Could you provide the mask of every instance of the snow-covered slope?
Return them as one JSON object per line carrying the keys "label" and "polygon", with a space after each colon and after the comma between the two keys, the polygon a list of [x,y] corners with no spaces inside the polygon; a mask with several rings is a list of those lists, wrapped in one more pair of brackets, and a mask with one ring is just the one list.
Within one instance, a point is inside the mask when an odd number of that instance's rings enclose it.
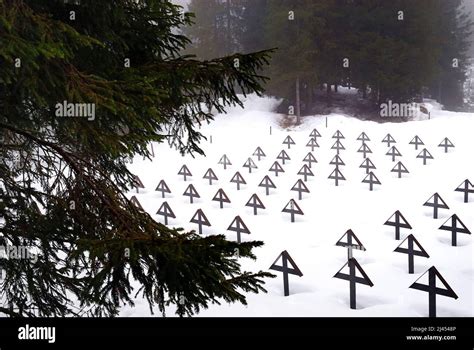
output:
{"label": "snow-covered slope", "polygon": [[[248,307],[239,304],[215,306],[201,312],[198,316],[423,316],[428,316],[428,294],[408,287],[434,265],[458,295],[458,300],[437,296],[438,316],[474,316],[474,245],[472,235],[458,234],[458,247],[451,246],[451,233],[438,228],[452,215],[456,213],[466,226],[474,232],[474,194],[468,203],[463,203],[463,194],[453,190],[466,179],[474,180],[474,115],[446,112],[435,106],[431,113],[431,120],[379,124],[334,114],[329,116],[327,129],[324,117],[306,117],[302,126],[289,130],[281,130],[278,123],[280,116],[270,112],[276,101],[252,96],[247,99],[245,109],[232,108],[227,115],[219,115],[213,123],[202,127],[201,131],[213,140],[202,145],[207,157],[183,157],[165,144],[155,145],[156,158],[151,162],[136,158],[130,168],[142,181],[146,188],[135,194],[144,208],[158,220],[164,219],[154,213],[166,200],[178,218],[170,220],[170,225],[197,230],[197,225],[189,222],[198,208],[202,209],[212,225],[203,229],[204,234],[225,234],[231,240],[236,240],[236,234],[226,230],[236,215],[240,215],[250,230],[251,235],[242,235],[242,240],[262,240],[266,245],[256,250],[257,261],[242,260],[243,269],[267,270],[281,252],[286,249],[303,273],[302,277],[290,276],[290,296],[284,297],[282,274],[273,270],[278,277],[267,281],[268,294],[248,295]],[[357,310],[349,309],[349,282],[333,277],[347,261],[347,249],[334,245],[348,229],[352,229],[367,249],[353,253],[375,286],[357,285]],[[394,240],[394,228],[383,224],[399,209],[414,229],[402,231],[402,240],[412,233],[431,257],[415,257],[415,274],[408,274],[408,255],[392,252],[402,242]],[[306,145],[314,127],[323,135],[317,139],[319,146],[313,153],[318,162],[311,167],[314,174],[306,183],[311,192],[298,201],[298,193],[290,190],[301,176],[297,174],[303,164],[303,159],[310,150]],[[374,172],[382,184],[369,192],[368,184],[362,183],[366,172],[359,167],[363,160],[362,154],[357,152],[361,144],[356,138],[365,131],[370,139],[367,144],[374,153],[367,155],[377,168]],[[335,167],[329,164],[337,152],[330,147],[337,141],[331,137],[339,129],[346,138],[341,141],[345,148],[339,155],[346,165],[339,167],[346,179],[337,188],[328,177]],[[411,172],[400,179],[391,170],[396,163],[386,154],[389,149],[382,140],[388,132],[393,136],[402,155],[399,159]],[[439,193],[451,209],[441,211],[438,219],[432,218],[432,208],[422,206],[435,192]],[[276,177],[268,171],[283,148],[292,159],[283,166],[285,172]],[[434,158],[425,165],[417,156],[423,147],[417,151],[409,143],[417,134]],[[123,308],[121,316],[149,316],[149,310],[145,300],[137,300],[136,308]],[[305,214],[292,223],[289,214],[281,212],[290,199],[295,199]],[[267,155],[260,161],[252,157],[258,168],[250,173],[242,166],[259,145]],[[245,205],[254,192],[259,196],[266,208],[253,215],[253,210]],[[212,199],[219,188],[223,189],[232,201],[222,209]],[[191,182],[202,197],[192,204],[182,194]],[[264,188],[258,186],[264,175],[269,175],[277,187],[266,197]],[[173,193],[163,200],[155,188],[163,178]],[[237,170],[248,183],[238,192],[235,184],[229,182]],[[212,168],[219,180],[211,186],[203,176],[208,168]],[[457,146],[446,153],[438,145],[446,136]],[[194,175],[186,182],[177,173],[184,163]],[[218,162],[225,153],[233,164],[225,170]],[[297,144],[289,148],[281,143],[289,134]],[[428,283],[426,273],[419,282]],[[171,307],[168,315],[174,315]]]}

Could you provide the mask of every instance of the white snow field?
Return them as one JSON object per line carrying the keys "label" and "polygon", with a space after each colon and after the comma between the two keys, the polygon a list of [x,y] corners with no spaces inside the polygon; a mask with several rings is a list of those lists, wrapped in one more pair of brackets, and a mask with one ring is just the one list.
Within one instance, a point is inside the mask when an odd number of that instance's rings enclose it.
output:
{"label": "white snow field", "polygon": [[[231,108],[226,115],[217,115],[215,121],[200,130],[213,140],[201,144],[207,156],[182,156],[166,144],[154,145],[156,156],[152,162],[137,157],[129,167],[143,182],[145,189],[130,192],[152,216],[163,223],[163,217],[154,214],[166,200],[178,218],[169,220],[171,226],[197,230],[197,225],[190,222],[197,209],[202,209],[212,226],[203,228],[203,235],[225,234],[229,240],[236,240],[236,234],[226,229],[238,214],[250,230],[250,235],[242,234],[242,240],[262,240],[266,245],[255,250],[258,260],[241,259],[243,269],[252,271],[267,270],[283,250],[287,250],[302,272],[302,277],[290,275],[290,296],[284,296],[282,272],[272,271],[277,277],[266,281],[266,293],[248,295],[248,305],[234,304],[212,305],[197,316],[225,317],[244,316],[371,317],[428,317],[428,293],[408,287],[422,276],[419,283],[428,284],[428,274],[423,274],[434,265],[457,295],[458,299],[437,295],[437,317],[474,317],[474,247],[472,235],[458,233],[457,246],[451,246],[451,232],[440,230],[440,226],[455,213],[467,228],[474,231],[474,194],[470,195],[469,203],[463,203],[463,193],[454,191],[466,178],[474,183],[474,114],[445,112],[434,103],[430,103],[431,118],[403,123],[377,123],[335,114],[328,116],[328,128],[324,116],[305,117],[302,125],[286,130],[279,126],[280,115],[270,112],[277,102],[273,99],[250,96],[245,99],[245,108]],[[349,282],[333,277],[347,261],[347,249],[334,245],[351,228],[365,247],[366,251],[354,250],[354,256],[373,283],[373,287],[357,284],[357,310],[349,307]],[[290,190],[301,176],[297,174],[303,165],[303,159],[310,150],[306,145],[314,127],[323,135],[317,138],[318,146],[313,153],[318,162],[311,167],[315,177],[309,177],[306,184],[311,192],[298,201],[298,193]],[[364,159],[357,151],[363,142],[356,140],[363,131],[371,139],[366,143],[374,153],[367,155],[377,168],[373,171],[382,184],[369,191],[369,184],[362,183],[366,170],[358,168]],[[408,255],[393,252],[409,234],[413,234],[429,255],[429,258],[415,256],[414,274],[408,274]],[[346,137],[340,141],[346,148],[339,153],[346,165],[339,168],[347,180],[336,187],[328,177],[335,168],[330,163],[337,152],[330,148],[336,140],[332,137],[338,129]],[[413,229],[401,229],[401,240],[395,240],[394,227],[383,225],[396,211],[400,210]],[[433,219],[433,208],[422,206],[434,193],[439,193],[450,209],[440,209],[438,219]],[[135,308],[124,307],[120,316],[151,316],[146,301],[138,298]],[[282,149],[292,158],[282,166],[285,172],[276,177],[269,169]],[[396,141],[396,147],[402,155],[394,162],[386,154],[390,148],[382,140],[389,132]],[[297,215],[293,224],[289,214],[281,211],[291,199],[295,199],[305,215]],[[255,192],[266,207],[254,217],[253,209],[244,205]],[[213,197],[221,187],[232,201],[221,209]],[[191,182],[201,196],[193,204],[182,194]],[[269,175],[276,186],[267,197],[264,188],[258,186],[265,175]],[[410,172],[399,179],[391,170],[400,159]],[[165,180],[172,192],[163,199],[155,189],[160,180]],[[229,182],[237,170],[247,182],[238,192],[235,183]],[[193,176],[185,182],[177,173],[183,164],[187,165]],[[425,164],[417,156],[425,146],[434,158]],[[447,136],[455,146],[446,153],[438,145]],[[211,167],[219,179],[211,185],[203,176]],[[217,163],[225,153],[233,164],[225,170]],[[243,165],[250,156],[258,167],[250,173]],[[418,135],[425,144],[417,150],[409,142]],[[252,154],[259,145],[267,156],[260,161]],[[290,149],[282,143],[289,134],[295,142]],[[166,316],[174,316],[174,309],[170,306]],[[444,288],[438,279],[437,287]]]}

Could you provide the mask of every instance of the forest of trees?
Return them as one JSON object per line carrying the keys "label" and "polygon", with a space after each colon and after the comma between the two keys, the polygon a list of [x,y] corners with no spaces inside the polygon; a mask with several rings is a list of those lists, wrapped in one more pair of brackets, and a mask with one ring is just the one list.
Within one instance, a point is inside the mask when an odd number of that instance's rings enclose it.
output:
{"label": "forest of trees", "polygon": [[387,100],[401,102],[418,101],[424,97],[432,97],[450,109],[460,109],[463,103],[463,84],[467,67],[467,52],[470,46],[472,23],[471,15],[464,7],[462,0],[389,1],[379,0],[326,0],[322,1],[302,0],[191,0],[188,10],[194,13],[196,25],[184,28],[184,33],[194,42],[187,52],[204,59],[208,59],[238,52],[252,52],[270,48],[277,48],[270,66],[264,73],[271,78],[266,87],[267,94],[285,99],[279,110],[284,111],[289,105],[302,107],[301,114],[310,114],[314,105],[321,102],[331,106],[331,97],[337,90],[337,86],[350,86],[356,88],[367,103],[375,108]]}

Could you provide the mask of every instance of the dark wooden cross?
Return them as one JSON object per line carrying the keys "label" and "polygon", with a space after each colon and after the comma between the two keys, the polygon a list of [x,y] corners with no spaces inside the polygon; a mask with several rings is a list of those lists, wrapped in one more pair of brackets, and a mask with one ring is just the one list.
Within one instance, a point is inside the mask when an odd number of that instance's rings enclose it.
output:
{"label": "dark wooden cross", "polygon": [[332,137],[333,138],[338,140],[345,139],[344,135],[343,135],[338,129]]}
{"label": "dark wooden cross", "polygon": [[210,227],[211,225],[209,221],[204,213],[201,209],[198,209],[190,221],[192,223],[198,224],[199,234],[202,234],[202,226],[206,226]]}
{"label": "dark wooden cross", "polygon": [[273,182],[270,178],[270,177],[266,175],[262,180],[259,185],[259,187],[265,187],[267,197],[269,194],[270,187],[271,188],[276,188],[275,184]]}
{"label": "dark wooden cross", "polygon": [[388,147],[389,148],[390,148],[392,143],[396,143],[395,139],[389,134],[387,134],[382,141],[382,143],[387,143]]}
{"label": "dark wooden cross", "polygon": [[257,195],[258,194],[253,194],[250,198],[246,204],[247,207],[252,207],[254,215],[257,215],[257,210],[260,209],[265,209],[265,207],[264,205]]}
{"label": "dark wooden cross", "polygon": [[162,203],[162,204],[156,213],[158,215],[163,216],[165,221],[165,225],[168,225],[168,217],[172,218],[176,218],[176,217],[173,211],[167,202],[166,201]]}
{"label": "dark wooden cross", "polygon": [[424,142],[417,136],[415,136],[410,142],[409,144],[414,145],[415,145],[415,150],[419,150],[418,149],[419,146],[423,146],[424,144]]}
{"label": "dark wooden cross", "polygon": [[363,158],[367,158],[367,154],[370,153],[372,153],[371,149],[369,148],[365,142],[363,142],[361,146],[358,150],[357,152],[359,153],[363,153]]}
{"label": "dark wooden cross", "polygon": [[137,175],[133,175],[133,184],[136,189],[137,193],[139,193],[139,189],[142,188],[142,189],[145,188],[141,180]]}
{"label": "dark wooden cross", "polygon": [[295,200],[291,199],[283,209],[282,212],[290,213],[291,215],[291,221],[292,223],[295,222],[295,214],[302,215],[304,215],[303,211],[301,209],[298,205]]}
{"label": "dark wooden cross", "polygon": [[216,175],[210,167],[206,172],[203,177],[204,179],[208,179],[209,181],[209,185],[212,185],[212,180],[217,181],[218,179]]}
{"label": "dark wooden cross", "polygon": [[[398,209],[384,224],[384,225],[391,226],[395,227],[395,238],[396,240],[400,240],[400,230],[401,228],[412,229],[411,225],[408,222]],[[393,217],[394,221],[391,221]]]}
{"label": "dark wooden cross", "polygon": [[338,154],[339,154],[341,150],[345,150],[345,148],[339,140],[337,140],[331,148],[331,149],[335,149],[337,153]]}
{"label": "dark wooden cross", "polygon": [[305,161],[310,169],[312,165],[312,163],[317,163],[317,161],[316,159],[310,151],[304,158],[303,161],[304,163]]}
{"label": "dark wooden cross", "polygon": [[192,184],[190,184],[186,189],[184,193],[183,192],[183,196],[187,196],[190,198],[190,202],[192,205],[194,197],[195,198],[200,198],[200,196]]}
{"label": "dark wooden cross", "polygon": [[286,150],[282,150],[277,157],[277,159],[282,161],[283,165],[284,165],[286,160],[291,160],[289,156],[285,151]]}
{"label": "dark wooden cross", "polygon": [[474,193],[474,186],[467,178],[465,181],[458,186],[455,190],[455,191],[464,193],[464,203],[468,203],[469,201],[469,195],[470,193]]}
{"label": "dark wooden cross", "polygon": [[369,173],[372,169],[376,169],[375,165],[372,162],[369,158],[365,158],[360,167],[361,168],[365,169],[366,174],[370,174]]}
{"label": "dark wooden cross", "polygon": [[443,147],[446,154],[447,152],[448,154],[449,148],[453,148],[455,147],[453,143],[447,138],[446,138],[442,140],[442,142],[437,146],[439,147]]}
{"label": "dark wooden cross", "polygon": [[402,173],[409,173],[408,169],[405,167],[401,161],[399,161],[394,167],[391,171],[392,172],[396,172],[398,174],[398,178],[400,178],[402,177]]}
{"label": "dark wooden cross", "polygon": [[251,232],[243,221],[240,216],[236,216],[232,222],[229,226],[227,230],[232,231],[237,233],[237,242],[241,244],[241,235],[242,233],[246,234],[250,234]]}
{"label": "dark wooden cross", "polygon": [[246,182],[239,172],[236,172],[230,181],[230,182],[238,184],[237,185],[237,190],[240,190],[240,185],[242,184],[246,184]]}
{"label": "dark wooden cross", "polygon": [[381,185],[381,183],[374,173],[373,172],[369,172],[366,177],[361,181],[364,183],[368,183],[369,185],[369,190],[372,191],[373,191],[373,186],[376,185]]}
{"label": "dark wooden cross", "polygon": [[310,168],[305,164],[304,164],[297,174],[298,175],[302,175],[304,177],[304,181],[306,182],[309,175],[310,176],[314,176],[314,175]]}
{"label": "dark wooden cross", "polygon": [[223,209],[223,204],[226,203],[231,203],[231,202],[227,195],[222,188],[218,190],[212,200],[214,201],[218,201],[220,205],[220,208]]}
{"label": "dark wooden cross", "polygon": [[258,160],[259,161],[260,161],[262,157],[266,157],[266,155],[263,150],[259,147],[257,147],[257,148],[253,154],[253,156],[256,156]]}
{"label": "dark wooden cross", "polygon": [[311,151],[314,151],[314,148],[319,147],[319,144],[318,144],[316,139],[315,138],[311,138],[306,145],[306,146],[311,148]]}
{"label": "dark wooden cross", "polygon": [[345,166],[345,164],[343,160],[341,159],[339,155],[336,155],[331,161],[329,164],[331,165],[335,165],[337,169],[340,166]]}
{"label": "dark wooden cross", "polygon": [[395,162],[397,156],[402,156],[402,155],[395,146],[394,146],[390,148],[390,150],[385,154],[392,157],[392,162]]}
{"label": "dark wooden cross", "polygon": [[[284,296],[289,296],[289,282],[288,275],[291,274],[296,275],[302,278],[303,274],[296,264],[287,251],[286,250],[281,253],[270,267],[269,269],[281,272],[283,273]],[[282,260],[282,266],[276,265],[280,257]],[[290,267],[287,266],[289,262]]]}
{"label": "dark wooden cross", "polygon": [[249,169],[249,173],[253,172],[252,171],[252,169],[257,169],[257,167],[253,160],[251,159],[253,158],[248,158],[246,162],[244,163],[243,167],[245,167]]}
{"label": "dark wooden cross", "polygon": [[[145,210],[143,208],[136,196],[132,196],[130,199],[130,202],[138,208],[143,211]],[[35,201],[34,203],[36,204]],[[39,208],[38,209],[39,211]]]}
{"label": "dark wooden cross", "polygon": [[[438,218],[438,210],[439,208],[444,209],[449,209],[448,205],[445,202],[438,193],[436,193],[432,196],[423,204],[424,206],[433,207],[433,218],[436,219]],[[430,202],[431,199],[433,199],[433,202]]]}
{"label": "dark wooden cross", "polygon": [[160,181],[155,190],[156,191],[161,192],[162,196],[162,198],[165,198],[165,193],[169,193],[170,194],[171,192],[168,186],[164,180],[160,180]]}
{"label": "dark wooden cross", "polygon": [[321,137],[321,135],[317,129],[315,129],[317,128],[313,129],[309,136],[310,138],[314,138],[316,139],[317,137]]}
{"label": "dark wooden cross", "polygon": [[425,147],[420,153],[421,154],[418,154],[417,158],[419,158],[423,159],[423,165],[426,165],[427,163],[427,159],[435,159]]}
{"label": "dark wooden cross", "polygon": [[362,250],[362,251],[366,251],[366,249],[358,238],[350,228],[338,241],[335,246],[340,246],[345,247],[347,248],[348,256],[348,262],[352,257],[353,259],[353,249]]}
{"label": "dark wooden cross", "polygon": [[[413,283],[409,288],[420,290],[429,293],[429,317],[436,317],[436,296],[441,295],[452,298],[457,299],[459,298],[434,266],[433,266],[428,270]],[[418,283],[418,280],[422,278],[428,272],[428,285]],[[436,283],[437,279],[441,282],[444,288],[437,287]]]}
{"label": "dark wooden cross", "polygon": [[232,165],[232,164],[228,157],[224,154],[221,158],[218,163],[219,164],[223,165],[224,169],[225,170],[226,170],[228,165]]}
{"label": "dark wooden cross", "polygon": [[291,189],[293,191],[297,191],[298,193],[298,199],[301,200],[302,200],[302,194],[305,193],[310,193],[309,189],[308,189],[303,180],[299,179],[298,180],[295,184]]}
{"label": "dark wooden cross", "polygon": [[331,174],[330,174],[328,178],[330,179],[334,179],[335,181],[335,186],[337,186],[339,185],[339,181],[345,181],[346,179],[342,173],[340,172],[339,168],[336,167]]}
{"label": "dark wooden cross", "polygon": [[[356,283],[367,285],[373,288],[373,284],[368,276],[359,264],[355,258],[351,258],[333,277],[345,280],[350,282],[349,287],[350,285],[350,309],[356,309]],[[344,273],[340,272],[347,266],[349,267],[349,274]],[[357,270],[362,277],[358,277],[356,270]]]}
{"label": "dark wooden cross", "polygon": [[363,144],[368,141],[370,141],[370,139],[365,132],[362,132],[357,139],[358,141],[362,141],[363,143]]}
{"label": "dark wooden cross", "polygon": [[[444,230],[449,231],[452,233],[452,246],[457,246],[457,233],[471,234],[471,233],[464,223],[462,222],[456,214],[454,214],[441,226],[439,228],[440,230]],[[452,226],[447,225],[448,221],[450,221],[451,225]]]}
{"label": "dark wooden cross", "polygon": [[189,170],[186,165],[183,165],[180,170],[179,169],[178,175],[182,175],[184,177],[184,181],[186,181],[188,176],[192,176],[191,172]]}
{"label": "dark wooden cross", "polygon": [[[406,239],[401,242],[401,244],[393,251],[396,252],[403,253],[408,255],[408,273],[413,275],[414,271],[414,256],[419,256],[429,258],[428,254],[425,250],[411,233]],[[407,243],[407,247],[403,247],[405,240]]]}
{"label": "dark wooden cross", "polygon": [[291,146],[291,145],[295,145],[295,143],[293,139],[292,140],[291,136],[287,136],[283,142],[283,144],[287,145],[288,147],[289,150]]}
{"label": "dark wooden cross", "polygon": [[280,164],[276,161],[275,161],[270,168],[269,171],[271,171],[275,172],[275,176],[278,177],[278,175],[281,171],[283,173],[284,171]]}

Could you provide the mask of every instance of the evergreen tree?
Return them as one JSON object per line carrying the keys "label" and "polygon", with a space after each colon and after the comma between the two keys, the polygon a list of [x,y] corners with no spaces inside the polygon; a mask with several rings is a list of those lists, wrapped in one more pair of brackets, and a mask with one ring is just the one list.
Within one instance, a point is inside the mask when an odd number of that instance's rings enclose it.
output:
{"label": "evergreen tree", "polygon": [[[263,292],[263,278],[273,276],[267,273],[242,271],[236,256],[254,258],[252,249],[263,244],[257,241],[238,243],[227,241],[223,235],[201,237],[195,233],[167,227],[158,223],[128,200],[125,194],[136,180],[126,167],[126,160],[136,154],[150,159],[151,153],[147,147],[150,142],[169,142],[182,152],[203,153],[198,144],[202,136],[195,128],[198,122],[212,120],[211,107],[222,113],[226,106],[240,104],[235,85],[243,92],[261,94],[264,78],[257,73],[268,61],[268,52],[231,56],[203,62],[179,54],[190,41],[176,29],[191,23],[191,15],[182,13],[181,8],[165,0],[83,0],[79,1],[43,0],[2,0],[0,4],[0,246],[25,246],[37,258],[16,260],[0,257],[0,266],[5,272],[5,278],[0,281],[0,312],[13,316],[34,316],[34,307],[44,316],[82,315],[115,316],[123,304],[132,305],[136,294],[145,297],[151,310],[156,306],[164,314],[167,305],[176,303],[178,315],[191,315],[215,302],[246,302],[243,292]],[[95,107],[95,118],[58,117],[58,105],[64,102],[71,103],[88,103]],[[140,288],[134,291],[130,282],[136,280]]]}

